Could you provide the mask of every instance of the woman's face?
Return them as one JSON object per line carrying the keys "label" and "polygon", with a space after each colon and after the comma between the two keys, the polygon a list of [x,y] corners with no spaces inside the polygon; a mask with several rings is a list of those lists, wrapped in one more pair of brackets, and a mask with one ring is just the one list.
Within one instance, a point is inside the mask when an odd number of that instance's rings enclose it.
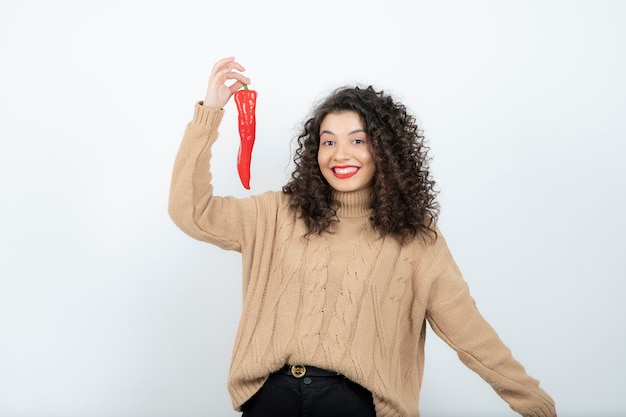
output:
{"label": "woman's face", "polygon": [[320,127],[320,144],[318,152],[318,163],[323,176],[333,189],[344,192],[364,189],[370,185],[376,171],[373,151],[359,114],[353,111],[345,111],[337,113],[330,113],[323,120]]}

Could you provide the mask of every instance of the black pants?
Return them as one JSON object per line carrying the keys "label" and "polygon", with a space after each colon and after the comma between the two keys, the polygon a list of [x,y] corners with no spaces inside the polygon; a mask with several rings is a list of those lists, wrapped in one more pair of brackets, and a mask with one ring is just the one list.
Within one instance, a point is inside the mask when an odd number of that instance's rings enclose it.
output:
{"label": "black pants", "polygon": [[248,401],[243,405],[243,417],[376,417],[371,393],[366,389],[342,376],[306,376],[299,378],[283,373],[273,373],[259,391]]}

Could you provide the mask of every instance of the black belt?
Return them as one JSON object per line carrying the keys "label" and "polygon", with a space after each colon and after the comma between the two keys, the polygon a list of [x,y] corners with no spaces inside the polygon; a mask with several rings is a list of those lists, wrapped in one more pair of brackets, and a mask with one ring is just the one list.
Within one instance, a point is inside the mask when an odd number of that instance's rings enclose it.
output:
{"label": "black belt", "polygon": [[311,366],[305,365],[286,365],[278,371],[278,373],[285,374],[297,378],[301,378],[305,376],[322,377],[332,377],[343,376],[336,372],[323,369]]}

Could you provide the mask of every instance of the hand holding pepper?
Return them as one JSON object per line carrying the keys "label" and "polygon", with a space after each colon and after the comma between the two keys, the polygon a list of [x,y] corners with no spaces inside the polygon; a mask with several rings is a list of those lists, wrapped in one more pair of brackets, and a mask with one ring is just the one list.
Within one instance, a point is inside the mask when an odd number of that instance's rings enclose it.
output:
{"label": "hand holding pepper", "polygon": [[[245,71],[244,67],[236,61],[234,57],[228,57],[217,61],[214,65],[210,76],[205,99],[202,104],[207,107],[220,109],[224,107],[230,98],[245,85],[250,84],[250,79],[237,71]],[[225,83],[234,80],[232,84],[228,85]]]}

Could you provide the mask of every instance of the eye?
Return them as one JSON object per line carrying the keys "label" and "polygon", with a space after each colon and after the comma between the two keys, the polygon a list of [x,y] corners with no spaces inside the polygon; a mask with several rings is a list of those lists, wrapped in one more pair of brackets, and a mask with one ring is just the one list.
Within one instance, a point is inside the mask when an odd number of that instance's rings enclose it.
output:
{"label": "eye", "polygon": [[334,145],[334,141],[329,140],[325,140],[320,143],[324,146],[330,146]]}
{"label": "eye", "polygon": [[353,142],[355,144],[362,144],[366,143],[366,140],[364,139],[354,139]]}

